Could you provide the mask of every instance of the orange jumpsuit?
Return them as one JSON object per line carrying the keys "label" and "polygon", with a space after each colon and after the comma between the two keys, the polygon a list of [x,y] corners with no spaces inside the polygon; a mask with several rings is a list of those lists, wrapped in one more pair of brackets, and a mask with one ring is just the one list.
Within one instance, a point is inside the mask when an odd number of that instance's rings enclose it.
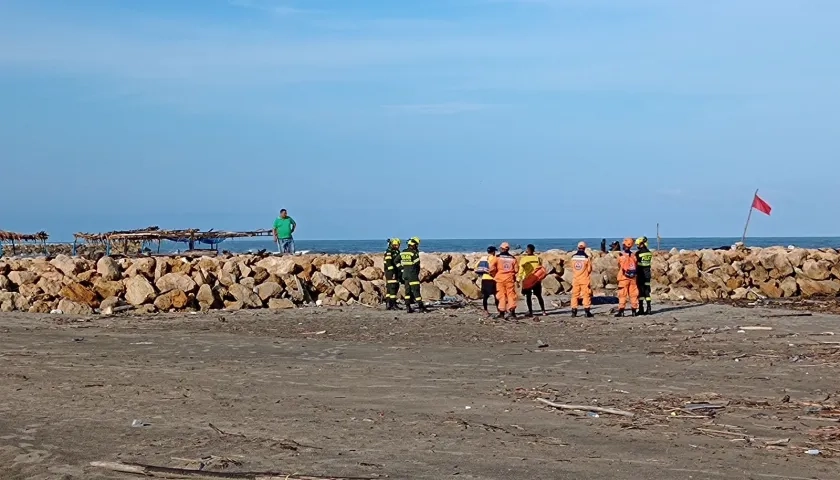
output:
{"label": "orange jumpsuit", "polygon": [[584,308],[590,308],[592,301],[592,291],[590,281],[592,270],[592,265],[590,260],[584,252],[578,251],[570,260],[574,276],[573,279],[571,297],[571,309],[577,309],[581,296],[583,299],[583,304]]}
{"label": "orange jumpsuit", "polygon": [[624,250],[620,255],[619,260],[619,271],[617,276],[618,284],[619,310],[625,310],[628,295],[630,299],[631,308],[635,310],[639,308],[639,292],[635,277],[637,268],[636,256]]}
{"label": "orange jumpsuit", "polygon": [[517,298],[515,285],[516,277],[519,271],[519,264],[515,257],[506,252],[502,252],[498,256],[490,258],[490,269],[496,283],[497,288],[498,308],[499,312],[511,312],[515,311],[517,304]]}

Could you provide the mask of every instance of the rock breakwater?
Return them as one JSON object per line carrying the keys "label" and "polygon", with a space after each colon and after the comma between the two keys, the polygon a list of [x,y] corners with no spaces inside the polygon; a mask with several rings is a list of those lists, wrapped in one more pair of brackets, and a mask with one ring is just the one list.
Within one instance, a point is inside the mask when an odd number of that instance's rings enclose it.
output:
{"label": "rock breakwater", "polygon": [[[46,313],[57,309],[69,314],[88,314],[98,310],[107,313],[126,304],[141,312],[220,309],[287,308],[314,302],[324,305],[364,304],[379,305],[386,290],[381,255],[334,255],[270,256],[242,255],[192,258],[173,256],[126,258],[101,257],[97,260],[61,255],[51,258],[43,257],[0,260],[0,311],[24,311]],[[652,266],[654,296],[659,300],[713,301],[723,299],[742,299],[761,296],[772,298],[803,297],[835,297],[840,295],[840,253],[829,249],[815,250],[774,248],[656,252]],[[421,254],[422,297],[429,302],[453,295],[475,300],[480,297],[479,278],[473,269],[481,255],[445,254]],[[549,274],[543,282],[544,293],[549,296],[570,292],[572,272],[564,267],[573,252],[549,251],[539,255]],[[593,268],[591,283],[596,295],[612,295],[616,283],[617,253],[592,252]]]}

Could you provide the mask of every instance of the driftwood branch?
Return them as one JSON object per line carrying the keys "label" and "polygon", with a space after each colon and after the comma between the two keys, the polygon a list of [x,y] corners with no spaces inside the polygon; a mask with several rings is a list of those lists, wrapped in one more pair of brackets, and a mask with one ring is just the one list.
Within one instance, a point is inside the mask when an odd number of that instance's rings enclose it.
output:
{"label": "driftwood branch", "polygon": [[541,398],[537,398],[537,401],[558,409],[569,410],[578,410],[589,411],[630,417],[635,417],[635,414],[631,412],[617,409],[593,406],[580,405],[560,404]]}
{"label": "driftwood branch", "polygon": [[262,472],[217,472],[139,464],[135,463],[103,462],[90,462],[90,466],[117,472],[126,473],[158,478],[205,479],[259,480],[371,480],[379,477],[318,476],[292,473]]}

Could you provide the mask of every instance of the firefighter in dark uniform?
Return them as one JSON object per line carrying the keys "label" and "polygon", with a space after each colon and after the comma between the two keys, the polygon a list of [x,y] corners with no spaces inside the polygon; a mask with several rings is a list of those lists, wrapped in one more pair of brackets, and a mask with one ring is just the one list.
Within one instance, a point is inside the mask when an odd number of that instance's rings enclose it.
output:
{"label": "firefighter in dark uniform", "polygon": [[397,309],[397,300],[399,285],[402,280],[401,274],[402,272],[400,247],[402,241],[398,238],[393,238],[388,240],[388,247],[384,255],[384,264],[386,284],[386,293],[385,297],[387,310],[393,310]]}
{"label": "firefighter in dark uniform", "polygon": [[419,277],[420,271],[420,261],[419,250],[420,238],[413,237],[407,241],[407,247],[401,254],[402,276],[405,288],[405,295],[404,297],[408,313],[413,313],[412,304],[416,302],[421,312],[426,311],[421,294]]}
{"label": "firefighter in dark uniform", "polygon": [[[651,314],[651,283],[652,279],[651,268],[653,253],[648,249],[648,238],[643,236],[636,240],[637,249],[636,253],[637,265],[637,277],[636,277],[639,294],[640,304],[638,314],[643,315],[647,315]],[[643,300],[645,302],[645,306],[640,305]]]}

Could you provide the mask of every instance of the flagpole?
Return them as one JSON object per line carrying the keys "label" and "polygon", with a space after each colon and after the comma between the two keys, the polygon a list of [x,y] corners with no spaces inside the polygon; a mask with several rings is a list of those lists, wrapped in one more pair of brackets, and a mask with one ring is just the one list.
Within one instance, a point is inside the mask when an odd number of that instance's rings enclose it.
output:
{"label": "flagpole", "polygon": [[751,202],[748,216],[746,222],[743,234],[741,243],[745,244],[745,240],[749,223],[750,221],[754,203],[755,201],[756,196],[757,198],[758,189],[757,189],[754,194],[754,198]]}
{"label": "flagpole", "polygon": [[659,227],[659,223],[657,223],[656,226],[657,245],[657,249],[658,251],[661,250],[660,239]]}

